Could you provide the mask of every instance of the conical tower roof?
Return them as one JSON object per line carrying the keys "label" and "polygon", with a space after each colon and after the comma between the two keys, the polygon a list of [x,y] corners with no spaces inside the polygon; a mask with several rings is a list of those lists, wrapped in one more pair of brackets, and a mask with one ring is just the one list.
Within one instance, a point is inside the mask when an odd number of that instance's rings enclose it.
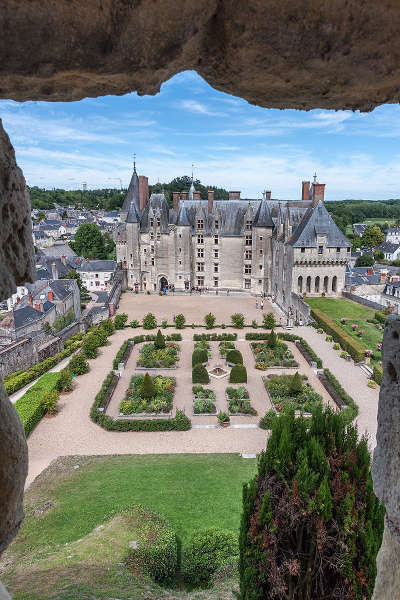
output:
{"label": "conical tower roof", "polygon": [[139,221],[138,214],[135,205],[136,204],[132,201],[130,205],[126,220],[126,223],[138,223]]}
{"label": "conical tower roof", "polygon": [[268,202],[264,198],[261,202],[256,214],[253,224],[253,226],[258,227],[274,227],[274,223],[273,223]]}
{"label": "conical tower roof", "polygon": [[177,223],[178,226],[191,226],[185,205],[184,200],[181,204],[181,206],[178,214]]}
{"label": "conical tower roof", "polygon": [[134,202],[136,210],[139,211],[140,204],[139,199],[139,181],[138,176],[136,170],[136,166],[134,162],[134,169],[128,190],[121,209],[121,213],[128,213],[130,208],[131,202]]}

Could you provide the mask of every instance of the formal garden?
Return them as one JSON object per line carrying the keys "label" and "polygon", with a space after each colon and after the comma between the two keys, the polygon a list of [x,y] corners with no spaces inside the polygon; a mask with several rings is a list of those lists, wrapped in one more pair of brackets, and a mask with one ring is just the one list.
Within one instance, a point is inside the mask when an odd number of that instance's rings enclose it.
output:
{"label": "formal garden", "polygon": [[167,341],[159,329],[154,342],[144,344],[141,348],[137,363],[137,367],[148,369],[175,368],[179,360],[179,344],[172,341]]}
{"label": "formal garden", "polygon": [[255,359],[255,368],[261,370],[265,370],[272,367],[278,367],[293,368],[298,367],[298,363],[295,360],[293,355],[286,344],[279,340],[273,329],[268,336],[267,341],[252,342],[251,346]]}
{"label": "formal garden", "polygon": [[119,409],[121,415],[138,415],[142,414],[149,415],[171,414],[176,383],[174,378],[170,377],[156,376],[152,377],[147,373],[143,376],[134,376],[132,377],[124,399],[120,404]]}
{"label": "formal garden", "polygon": [[215,392],[211,389],[205,388],[201,385],[192,385],[193,399],[193,412],[195,415],[202,414],[215,414],[216,412],[215,400],[216,396]]}
{"label": "formal garden", "polygon": [[297,372],[293,375],[289,374],[274,375],[264,378],[264,384],[273,405],[278,412],[292,408],[297,411],[302,411],[310,414],[316,405],[322,405],[322,396],[316,392],[308,382],[308,377]]}
{"label": "formal garden", "polygon": [[230,386],[226,388],[226,394],[228,405],[229,414],[232,416],[235,415],[249,415],[253,416],[257,415],[257,411],[252,407],[249,398],[249,392],[245,386],[240,386],[236,388]]}

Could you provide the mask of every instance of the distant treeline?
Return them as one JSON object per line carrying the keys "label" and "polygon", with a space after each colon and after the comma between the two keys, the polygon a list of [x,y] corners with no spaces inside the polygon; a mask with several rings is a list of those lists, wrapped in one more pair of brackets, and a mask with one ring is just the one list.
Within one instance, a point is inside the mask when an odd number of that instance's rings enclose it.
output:
{"label": "distant treeline", "polygon": [[363,200],[349,200],[330,202],[326,202],[326,206],[329,211],[340,228],[344,231],[347,225],[355,223],[363,222],[368,219],[381,219],[382,222],[393,219],[395,220],[400,219],[400,199],[392,199],[388,200],[377,201]]}
{"label": "distant treeline", "polygon": [[[55,203],[65,207],[70,205],[78,207],[83,207],[90,210],[97,209],[103,209],[108,211],[121,208],[128,189],[67,190],[61,189],[53,189],[49,190],[34,186],[29,188],[32,208],[43,210],[54,208]],[[188,191],[191,184],[191,178],[186,176],[173,179],[170,183],[159,183],[155,185],[149,186],[149,194],[164,191],[166,197],[172,208],[172,193],[175,191]],[[194,180],[195,189],[200,191],[202,199],[207,199],[207,193],[208,189],[214,190],[214,199],[219,200],[228,199],[228,190],[214,186],[205,186],[198,180]]]}

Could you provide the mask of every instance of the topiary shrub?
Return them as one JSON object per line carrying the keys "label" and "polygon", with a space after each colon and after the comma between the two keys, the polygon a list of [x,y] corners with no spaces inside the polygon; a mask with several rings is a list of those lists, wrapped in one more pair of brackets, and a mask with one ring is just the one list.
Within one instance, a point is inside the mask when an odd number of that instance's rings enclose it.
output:
{"label": "topiary shrub", "polygon": [[176,316],[175,323],[175,327],[178,329],[183,329],[185,326],[185,318],[183,314],[179,314]]}
{"label": "topiary shrub", "polygon": [[72,390],[72,373],[69,368],[65,368],[60,371],[58,381],[57,379],[56,388],[59,393],[63,391],[67,392]]}
{"label": "topiary shrub", "polygon": [[195,533],[186,548],[183,556],[182,567],[183,580],[189,585],[195,587],[206,587],[212,583],[212,578],[215,572],[220,569],[223,565],[239,556],[239,546],[237,536],[235,533],[223,531],[217,528],[212,528]]}
{"label": "topiary shrub", "polygon": [[98,353],[98,346],[99,348],[98,338],[91,334],[87,334],[84,339],[82,346],[82,352],[86,358],[96,358]]}
{"label": "topiary shrub", "polygon": [[263,327],[267,329],[273,329],[275,326],[276,328],[276,323],[274,315],[272,312],[270,312],[264,315],[263,316]]}
{"label": "topiary shrub", "polygon": [[153,398],[156,394],[156,389],[152,379],[150,375],[146,372],[146,373],[143,380],[140,391],[140,395],[144,398],[148,399]]}
{"label": "topiary shrub", "polygon": [[230,373],[229,382],[232,383],[247,383],[247,372],[246,367],[242,364],[235,364],[232,368]]}
{"label": "topiary shrub", "polygon": [[366,437],[358,438],[356,426],[346,424],[340,413],[316,406],[310,419],[296,418],[293,410],[284,413],[274,420],[266,451],[260,455],[257,476],[243,489],[243,509],[240,534],[240,600],[260,600],[265,598],[295,600],[315,600],[325,598],[369,600],[372,595],[376,573],[376,556],[382,540],[384,517],[384,508],[374,496],[370,468],[370,456]]}
{"label": "topiary shrub", "polygon": [[208,313],[204,318],[206,329],[210,329],[214,327],[216,319],[216,318],[212,313]]}
{"label": "topiary shrub", "polygon": [[126,313],[122,313],[117,315],[116,315],[114,319],[114,323],[115,329],[124,329],[125,327],[125,325],[128,319],[128,315]]}
{"label": "topiary shrub", "polygon": [[88,362],[82,354],[78,353],[72,357],[68,365],[68,369],[70,370],[72,374],[77,375],[81,375],[87,373],[89,370],[89,366]]}
{"label": "topiary shrub", "polygon": [[157,349],[161,349],[165,348],[165,339],[163,335],[159,329],[157,332],[157,334],[154,343],[155,348]]}
{"label": "topiary shrub", "polygon": [[193,351],[192,358],[192,367],[199,363],[207,363],[208,361],[208,354],[206,350],[204,349],[198,348]]}
{"label": "topiary shrub", "polygon": [[166,327],[167,329],[168,324],[167,320],[163,319],[165,320],[162,320],[161,325],[161,327],[165,329]]}
{"label": "topiary shrub", "polygon": [[226,356],[226,360],[228,363],[237,364],[243,364],[243,359],[242,355],[240,351],[236,349],[233,349],[228,352]]}
{"label": "topiary shrub", "polygon": [[198,363],[193,366],[192,371],[192,383],[208,384],[209,382],[209,375],[207,371],[204,366],[200,363]]}
{"label": "topiary shrub", "polygon": [[290,392],[292,395],[296,395],[301,393],[303,389],[303,381],[301,376],[297,371],[292,377],[290,385]]}
{"label": "topiary shrub", "polygon": [[138,320],[135,319],[131,321],[129,325],[130,325],[131,328],[138,328],[139,326],[140,325]]}
{"label": "topiary shrub", "polygon": [[58,390],[54,389],[45,393],[41,399],[41,406],[44,413],[53,414],[57,414],[57,406],[59,395]]}
{"label": "topiary shrub", "polygon": [[234,327],[242,329],[244,327],[245,319],[243,314],[239,313],[234,313],[236,314],[231,315],[231,320]]}
{"label": "topiary shrub", "polygon": [[277,337],[274,330],[272,329],[267,339],[267,346],[272,349],[276,347],[278,342]]}
{"label": "topiary shrub", "polygon": [[148,313],[143,319],[142,324],[143,328],[147,330],[153,329],[156,328],[157,324],[155,316],[151,313]]}

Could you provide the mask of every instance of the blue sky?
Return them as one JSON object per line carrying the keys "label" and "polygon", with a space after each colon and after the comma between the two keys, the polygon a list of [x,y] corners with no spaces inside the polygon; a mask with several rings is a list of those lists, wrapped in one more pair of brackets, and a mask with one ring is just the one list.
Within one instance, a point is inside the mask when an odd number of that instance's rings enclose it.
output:
{"label": "blue sky", "polygon": [[150,182],[167,181],[184,174],[190,175],[193,162],[195,177],[204,183],[242,191],[242,197],[260,197],[263,189],[271,189],[273,198],[299,199],[302,179],[311,179],[315,170],[320,182],[326,183],[326,199],[331,200],[347,198],[378,199],[400,197],[400,107],[396,105],[382,106],[367,114],[358,112],[313,110],[308,112],[267,109],[250,105],[246,101],[214,90],[194,72],[183,72],[164,83],[158,95],[141,97],[131,94],[121,97],[108,96],[71,103],[60,103],[0,101],[0,116],[15,148],[17,160],[30,185],[76,189],[86,182],[89,188],[115,187],[129,184],[134,152],[137,157],[138,172],[148,176]]}

